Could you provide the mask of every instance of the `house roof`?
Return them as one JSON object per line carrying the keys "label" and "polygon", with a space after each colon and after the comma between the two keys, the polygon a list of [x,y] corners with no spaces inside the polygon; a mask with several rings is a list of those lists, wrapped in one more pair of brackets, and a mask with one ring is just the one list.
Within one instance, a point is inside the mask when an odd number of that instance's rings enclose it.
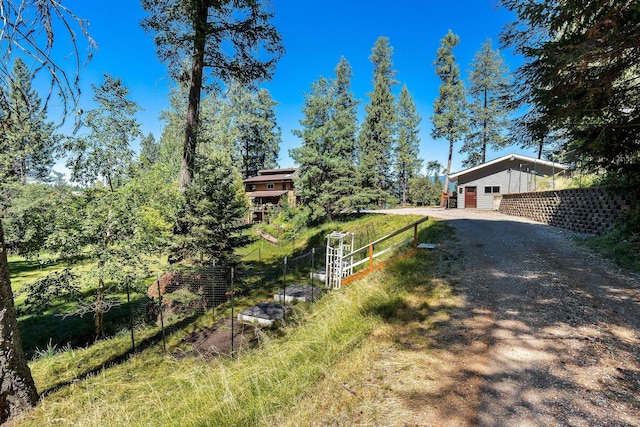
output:
{"label": "house roof", "polygon": [[283,181],[292,181],[294,177],[294,173],[288,173],[286,174],[260,175],[253,177],[248,178],[243,180],[244,183],[260,182]]}
{"label": "house roof", "polygon": [[564,170],[569,169],[569,166],[558,163],[518,154],[509,154],[504,156],[479,165],[454,173],[449,175],[450,181],[456,181],[459,177],[482,169],[506,161],[514,161],[518,160],[530,164],[538,164],[553,167],[559,170]]}
{"label": "house roof", "polygon": [[258,198],[277,197],[281,196],[286,193],[287,193],[287,190],[267,190],[265,191],[260,191],[248,192],[246,193],[249,198]]}
{"label": "house roof", "polygon": [[269,169],[259,170],[258,173],[260,175],[282,174],[292,174],[298,169],[296,168],[281,168],[279,169]]}

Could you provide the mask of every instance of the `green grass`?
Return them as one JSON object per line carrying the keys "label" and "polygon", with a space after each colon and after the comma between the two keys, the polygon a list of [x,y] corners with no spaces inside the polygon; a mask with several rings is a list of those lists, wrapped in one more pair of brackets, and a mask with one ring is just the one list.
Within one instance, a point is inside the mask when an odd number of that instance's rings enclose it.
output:
{"label": "green grass", "polygon": [[[72,349],[31,362],[31,368],[39,390],[50,390],[36,409],[16,420],[15,425],[115,425],[174,425],[179,426],[222,425],[236,426],[268,425],[274,417],[284,414],[315,385],[326,380],[334,366],[345,363],[368,339],[373,330],[381,324],[400,324],[424,319],[429,316],[429,304],[422,302],[415,311],[415,300],[435,298],[444,290],[429,287],[429,275],[439,264],[438,253],[421,252],[416,256],[392,265],[386,270],[326,296],[313,306],[299,306],[307,312],[293,320],[276,336],[266,335],[259,349],[247,351],[235,359],[222,358],[207,362],[191,356],[180,360],[162,354],[158,345],[153,345],[127,359],[120,356],[126,355],[127,336],[122,334],[84,349]],[[216,320],[210,314],[201,317],[185,329],[168,338],[169,353],[182,346],[180,339],[187,332],[210,325]],[[376,222],[378,237],[415,220],[415,218],[387,216],[388,222],[379,216],[368,219]],[[441,222],[429,222],[421,228],[421,240],[436,242],[443,239],[448,230]],[[328,229],[323,228],[308,233],[299,246],[303,251]],[[367,217],[333,225],[354,229],[367,223]],[[230,314],[228,304],[218,309],[218,317]],[[250,297],[235,301],[240,306],[252,303]],[[146,330],[151,339],[157,331]]]}
{"label": "green grass", "polygon": [[623,267],[627,268],[636,272],[640,272],[640,236],[636,234],[625,232],[619,229],[615,229],[605,235],[599,236],[589,237],[585,239],[587,246]]}

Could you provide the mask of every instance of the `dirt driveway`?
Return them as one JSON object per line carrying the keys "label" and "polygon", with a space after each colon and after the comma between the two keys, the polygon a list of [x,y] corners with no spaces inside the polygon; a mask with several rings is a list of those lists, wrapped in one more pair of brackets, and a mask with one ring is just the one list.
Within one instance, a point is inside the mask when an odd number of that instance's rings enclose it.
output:
{"label": "dirt driveway", "polygon": [[455,227],[463,255],[459,261],[458,282],[455,287],[465,303],[452,314],[448,325],[440,329],[430,384],[422,397],[424,404],[420,418],[413,418],[412,422],[419,425],[543,426],[639,426],[640,422],[640,283],[638,276],[619,269],[576,243],[572,233],[530,221],[489,212],[469,210],[401,209],[393,213],[418,213],[443,218]]}

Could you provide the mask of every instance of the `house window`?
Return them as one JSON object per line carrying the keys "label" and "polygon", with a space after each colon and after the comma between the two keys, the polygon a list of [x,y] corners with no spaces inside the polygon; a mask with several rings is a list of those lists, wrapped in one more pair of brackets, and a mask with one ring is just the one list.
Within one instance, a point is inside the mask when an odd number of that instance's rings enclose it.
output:
{"label": "house window", "polygon": [[463,188],[461,187],[458,189],[459,193],[459,194],[463,194]]}
{"label": "house window", "polygon": [[484,193],[487,194],[496,194],[500,193],[500,186],[485,186],[484,189]]}
{"label": "house window", "polygon": [[270,183],[271,184],[267,184],[267,190],[273,190],[274,188],[274,184]]}

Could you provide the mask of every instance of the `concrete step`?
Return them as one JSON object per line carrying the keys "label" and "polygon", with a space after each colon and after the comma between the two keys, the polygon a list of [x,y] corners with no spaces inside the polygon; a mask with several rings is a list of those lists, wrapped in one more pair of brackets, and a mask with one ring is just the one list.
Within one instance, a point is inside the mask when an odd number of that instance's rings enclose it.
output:
{"label": "concrete step", "polygon": [[286,307],[280,304],[269,302],[262,302],[254,306],[246,308],[239,313],[237,317],[240,322],[260,325],[261,326],[271,326],[275,320],[283,319],[286,313],[290,311],[291,307]]}
{"label": "concrete step", "polygon": [[301,301],[313,301],[317,299],[321,293],[321,289],[319,286],[297,285],[285,287],[285,290],[280,289],[274,296],[275,301],[280,302],[291,303]]}

